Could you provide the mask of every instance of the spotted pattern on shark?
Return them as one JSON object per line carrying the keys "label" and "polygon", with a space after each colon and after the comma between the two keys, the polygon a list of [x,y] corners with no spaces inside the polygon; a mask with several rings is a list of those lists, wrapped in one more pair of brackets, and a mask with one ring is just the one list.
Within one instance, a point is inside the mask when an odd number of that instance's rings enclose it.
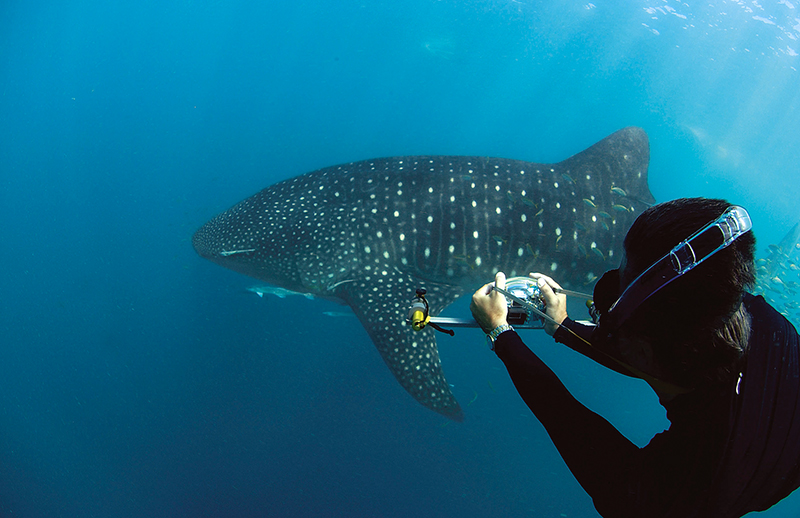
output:
{"label": "spotted pattern on shark", "polygon": [[649,149],[646,134],[640,128],[626,128],[556,165],[497,158],[453,156],[411,156],[374,159],[325,168],[274,184],[215,217],[196,232],[192,241],[198,253],[216,263],[281,288],[345,302],[353,309],[396,379],[418,402],[450,418],[460,419],[463,414],[445,379],[432,330],[414,332],[404,323],[408,305],[418,287],[427,288],[434,316],[464,293],[472,291],[501,270],[512,276],[540,270],[553,273],[566,288],[587,289],[603,272],[618,265],[625,233],[638,213],[654,201],[647,184]]}

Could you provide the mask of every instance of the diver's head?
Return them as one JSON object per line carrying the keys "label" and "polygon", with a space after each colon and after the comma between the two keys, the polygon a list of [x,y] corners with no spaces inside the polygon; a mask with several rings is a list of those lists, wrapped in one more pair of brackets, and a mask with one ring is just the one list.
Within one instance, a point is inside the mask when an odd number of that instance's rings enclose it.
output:
{"label": "diver's head", "polygon": [[[633,309],[615,333],[614,342],[606,346],[617,357],[629,354],[633,343],[644,343],[651,349],[649,374],[684,387],[691,387],[728,376],[734,363],[743,353],[749,333],[749,321],[741,303],[744,292],[755,283],[754,249],[756,240],[748,230],[689,271],[677,277]],[[635,220],[624,241],[624,255],[620,268],[604,275],[595,287],[595,303],[601,314],[606,313],[628,286],[652,265],[667,255],[675,246],[725,213],[732,205],[723,200],[693,198],[675,200],[650,207]]]}

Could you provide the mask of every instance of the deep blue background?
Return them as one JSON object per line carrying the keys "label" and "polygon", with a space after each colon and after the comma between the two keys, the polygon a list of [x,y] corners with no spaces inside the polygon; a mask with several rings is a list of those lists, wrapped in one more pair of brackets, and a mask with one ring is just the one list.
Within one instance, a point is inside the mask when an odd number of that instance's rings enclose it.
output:
{"label": "deep blue background", "polygon": [[[190,246],[191,233],[213,215],[275,181],[340,162],[400,154],[461,154],[500,156],[540,162],[559,161],[626,125],[643,126],[651,137],[650,185],[658,201],[693,195],[725,197],[751,210],[762,256],[800,217],[797,201],[800,190],[800,12],[790,1],[732,2],[616,1],[572,2],[417,0],[386,1],[306,0],[287,2],[83,0],[69,3],[8,0],[0,3],[0,504],[1,516],[387,516],[597,516],[589,499],[576,484],[538,422],[531,416],[477,330],[439,340],[443,366],[467,417],[453,424],[415,403],[395,382],[355,318],[322,314],[347,308],[299,297],[260,299],[244,291],[251,281],[198,258]],[[662,410],[641,383],[620,379],[531,331],[525,339],[549,362],[579,399],[605,416],[641,446],[666,425]],[[800,498],[795,494],[764,515],[797,517]]]}

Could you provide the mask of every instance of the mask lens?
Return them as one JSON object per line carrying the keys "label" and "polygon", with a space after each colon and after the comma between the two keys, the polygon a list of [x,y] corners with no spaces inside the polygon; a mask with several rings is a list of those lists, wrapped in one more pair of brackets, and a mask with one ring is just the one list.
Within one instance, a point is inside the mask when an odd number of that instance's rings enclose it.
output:
{"label": "mask lens", "polygon": [[607,313],[612,304],[619,298],[619,286],[620,280],[619,269],[615,269],[607,272],[599,279],[595,286],[593,294],[595,308],[602,314]]}

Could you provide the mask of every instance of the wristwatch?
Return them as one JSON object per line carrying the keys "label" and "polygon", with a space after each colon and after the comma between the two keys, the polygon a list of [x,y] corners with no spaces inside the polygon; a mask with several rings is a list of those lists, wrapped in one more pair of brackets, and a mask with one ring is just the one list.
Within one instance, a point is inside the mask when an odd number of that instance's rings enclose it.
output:
{"label": "wristwatch", "polygon": [[489,346],[491,350],[495,350],[494,344],[497,339],[499,335],[506,331],[513,330],[513,326],[506,324],[502,324],[493,329],[487,336],[487,341]]}

